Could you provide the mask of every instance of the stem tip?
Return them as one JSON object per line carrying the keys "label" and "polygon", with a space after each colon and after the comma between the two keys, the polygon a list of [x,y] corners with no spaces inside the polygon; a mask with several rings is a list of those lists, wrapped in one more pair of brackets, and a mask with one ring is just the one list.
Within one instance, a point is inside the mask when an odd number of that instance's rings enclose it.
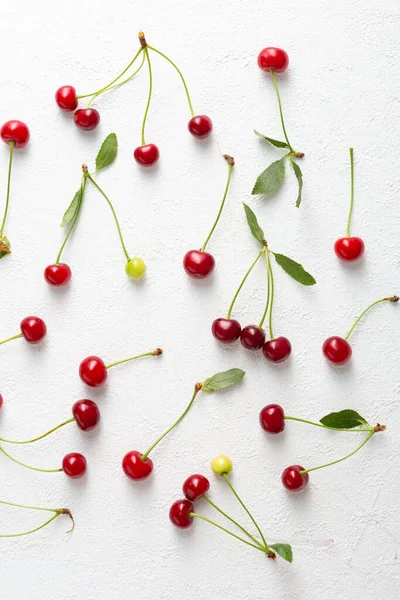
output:
{"label": "stem tip", "polygon": [[57,510],[57,514],[60,515],[64,514],[69,516],[72,522],[71,530],[70,528],[66,533],[68,533],[72,532],[75,526],[75,524],[73,516],[69,508],[61,508]]}
{"label": "stem tip", "polygon": [[141,30],[138,34],[139,41],[141,45],[142,48],[146,48],[147,44],[147,43],[144,32],[142,31]]}
{"label": "stem tip", "polygon": [[277,559],[276,558],[276,554],[272,551],[271,550],[267,553],[267,557],[273,560]]}
{"label": "stem tip", "polygon": [[303,158],[305,154],[302,152],[295,152],[295,157],[298,158]]}
{"label": "stem tip", "polygon": [[199,382],[195,384],[195,391],[197,392],[201,390],[202,388],[202,383],[199,383]]}
{"label": "stem tip", "polygon": [[88,173],[88,168],[86,164],[82,164],[82,172],[84,173]]}
{"label": "stem tip", "polygon": [[234,157],[231,156],[227,154],[224,154],[223,156],[230,166],[233,167],[235,163]]}
{"label": "stem tip", "polygon": [[374,432],[382,432],[386,430],[386,426],[378,423],[377,424],[373,429]]}
{"label": "stem tip", "polygon": [[153,356],[158,356],[163,354],[163,350],[160,348],[156,348],[153,352]]}
{"label": "stem tip", "polygon": [[398,302],[400,298],[397,296],[396,295],[392,296],[390,299],[389,297],[389,301],[394,303]]}

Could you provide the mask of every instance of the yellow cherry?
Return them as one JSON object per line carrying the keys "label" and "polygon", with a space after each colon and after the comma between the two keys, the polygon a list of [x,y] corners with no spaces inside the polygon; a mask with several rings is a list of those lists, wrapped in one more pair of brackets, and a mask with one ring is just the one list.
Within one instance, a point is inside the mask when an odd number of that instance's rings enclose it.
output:
{"label": "yellow cherry", "polygon": [[219,455],[214,458],[211,462],[211,467],[213,472],[220,475],[229,473],[232,469],[232,460],[228,457],[223,455]]}
{"label": "yellow cherry", "polygon": [[128,261],[124,269],[129,277],[135,279],[140,279],[144,274],[146,270],[146,266],[143,260],[138,257],[134,257]]}

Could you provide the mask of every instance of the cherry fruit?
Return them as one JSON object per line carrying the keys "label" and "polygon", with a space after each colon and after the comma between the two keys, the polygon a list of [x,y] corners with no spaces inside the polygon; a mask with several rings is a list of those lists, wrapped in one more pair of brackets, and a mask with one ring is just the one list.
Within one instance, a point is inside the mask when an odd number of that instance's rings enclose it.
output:
{"label": "cherry fruit", "polygon": [[269,433],[277,434],[283,431],[285,427],[284,410],[280,405],[276,404],[269,404],[263,408],[260,412],[259,416],[259,420],[262,428]]}
{"label": "cherry fruit", "polygon": [[22,148],[26,146],[29,141],[30,137],[30,133],[29,129],[26,124],[18,120],[10,120],[3,124],[0,130],[0,136],[4,143],[8,144],[11,142],[13,142],[16,148]]}
{"label": "cherry fruit", "polygon": [[139,257],[134,257],[127,262],[125,266],[125,271],[128,276],[133,279],[138,279],[142,278],[146,271],[146,265],[143,260]]}
{"label": "cherry fruit", "polygon": [[35,344],[41,341],[45,337],[47,330],[45,322],[41,318],[33,316],[28,316],[21,321],[20,326],[21,332],[26,341],[31,344]]}
{"label": "cherry fruit", "polygon": [[347,363],[350,359],[352,355],[352,349],[350,345],[344,338],[337,336],[333,336],[324,341],[323,348],[323,353],[327,359],[331,362],[335,364],[341,365]]}
{"label": "cherry fruit", "polygon": [[48,284],[57,287],[66,285],[70,281],[71,277],[71,269],[67,264],[63,263],[54,264],[47,266],[44,272],[44,277]]}
{"label": "cherry fruit", "polygon": [[182,499],[174,502],[170,509],[169,514],[170,521],[177,527],[184,529],[192,526],[193,518],[190,514],[194,509],[193,503],[186,499]]}
{"label": "cherry fruit", "polygon": [[77,127],[85,131],[90,131],[94,129],[99,125],[100,121],[100,114],[96,109],[90,108],[84,109],[78,109],[74,114],[74,121]]}
{"label": "cherry fruit", "polygon": [[80,364],[79,369],[79,375],[82,381],[91,387],[98,387],[102,386],[105,382],[108,376],[107,369],[104,362],[100,357],[96,356],[89,356],[83,360]]}
{"label": "cherry fruit", "polygon": [[62,468],[65,474],[69,477],[75,479],[81,478],[85,473],[87,469],[87,463],[86,459],[82,454],[78,453],[71,453],[66,455],[63,459],[62,464]]}
{"label": "cherry fruit", "polygon": [[193,474],[186,479],[183,485],[183,492],[186,498],[192,502],[198,499],[209,491],[210,484],[207,478],[200,474]]}
{"label": "cherry fruit", "polygon": [[215,474],[222,475],[230,473],[233,467],[231,459],[227,456],[223,455],[218,455],[212,459],[211,464],[211,469]]}
{"label": "cherry fruit", "polygon": [[238,321],[234,319],[223,318],[219,318],[213,321],[212,328],[212,333],[214,337],[218,340],[223,343],[232,343],[236,341],[240,336],[241,332],[241,327]]}
{"label": "cherry fruit", "polygon": [[149,167],[155,164],[159,159],[159,151],[158,147],[154,144],[148,144],[141,146],[137,147],[134,152],[134,158],[138,164],[145,167]]}
{"label": "cherry fruit", "polygon": [[349,262],[354,261],[358,259],[363,255],[365,247],[364,243],[362,239],[358,237],[345,237],[337,240],[334,245],[334,250],[338,258],[344,261]]}
{"label": "cherry fruit", "polygon": [[265,357],[269,360],[273,362],[283,362],[290,356],[291,352],[291,346],[290,342],[286,337],[280,336],[280,337],[270,340],[265,343],[263,347],[263,353]]}
{"label": "cherry fruit", "polygon": [[293,465],[286,468],[283,472],[281,477],[283,485],[287,489],[291,491],[299,491],[305,488],[308,483],[309,479],[308,473],[302,474],[300,472],[305,470],[302,466],[298,465]]}
{"label": "cherry fruit", "polygon": [[89,431],[96,427],[99,422],[100,418],[100,411],[96,403],[91,400],[87,399],[77,401],[72,408],[72,413],[74,417],[79,428],[85,431]]}
{"label": "cherry fruit", "polygon": [[2,408],[3,404],[3,397],[0,393],[0,409]]}
{"label": "cherry fruit", "polygon": [[72,86],[67,85],[61,87],[56,91],[55,96],[56,101],[58,105],[62,110],[67,111],[74,111],[78,105],[78,101],[75,88]]}
{"label": "cherry fruit", "polygon": [[289,60],[288,54],[282,49],[274,47],[266,47],[259,53],[257,61],[260,69],[267,72],[272,70],[278,73],[283,72],[288,68]]}
{"label": "cherry fruit", "polygon": [[208,277],[211,274],[215,267],[215,262],[214,258],[210,253],[199,250],[190,250],[185,254],[183,261],[183,265],[185,270],[188,275],[194,278],[200,279]]}
{"label": "cherry fruit", "polygon": [[248,325],[242,329],[240,336],[240,340],[242,345],[246,348],[252,350],[257,350],[261,349],[264,345],[265,341],[265,333],[263,329],[255,325]]}
{"label": "cherry fruit", "polygon": [[130,479],[135,480],[141,480],[147,478],[153,470],[153,464],[152,460],[148,457],[144,460],[142,460],[142,454],[137,451],[129,451],[124,457],[122,461],[122,467],[124,472]]}
{"label": "cherry fruit", "polygon": [[188,129],[191,134],[195,137],[199,139],[203,139],[207,137],[212,133],[213,125],[211,120],[208,116],[204,115],[199,115],[193,117],[188,123]]}

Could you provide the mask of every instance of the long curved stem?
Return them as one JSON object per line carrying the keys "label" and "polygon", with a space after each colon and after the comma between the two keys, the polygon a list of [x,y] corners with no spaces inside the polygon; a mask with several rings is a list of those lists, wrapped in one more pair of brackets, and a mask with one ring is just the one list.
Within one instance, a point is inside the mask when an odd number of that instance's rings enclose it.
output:
{"label": "long curved stem", "polygon": [[253,262],[243,278],[237,290],[236,291],[228,310],[227,317],[227,319],[230,319],[233,308],[237,298],[245,282],[253,269],[264,252],[266,248],[263,248],[258,254],[256,258]]}
{"label": "long curved stem", "polygon": [[54,469],[43,469],[35,467],[30,466],[16,459],[10,455],[5,451],[3,447],[0,446],[0,452],[1,452],[8,458],[19,465],[34,471],[42,472],[47,473],[52,473],[59,472],[63,470],[62,468]]}
{"label": "long curved stem", "polygon": [[228,520],[234,524],[236,526],[244,533],[255,543],[262,548],[263,547],[261,543],[254,537],[242,526],[226,513],[213,502],[209,497],[205,495],[201,496],[216,510]]}
{"label": "long curved stem", "polygon": [[351,188],[350,205],[348,218],[346,232],[346,236],[350,238],[350,231],[352,215],[353,211],[354,199],[354,157],[353,148],[349,149],[350,156],[351,178]]}
{"label": "long curved stem", "polygon": [[270,303],[271,290],[270,279],[270,271],[269,256],[268,249],[266,249],[265,254],[266,261],[267,281],[267,297],[264,311],[261,319],[258,325],[259,328],[261,329],[263,325],[267,315]]}
{"label": "long curved stem", "polygon": [[8,342],[22,337],[24,335],[21,333],[16,335],[5,339],[1,341],[0,340],[0,345],[1,345]]}
{"label": "long curved stem", "polygon": [[267,248],[266,253],[267,253],[268,267],[269,275],[270,297],[269,320],[269,328],[270,340],[274,339],[272,324],[273,313],[274,297],[274,278],[273,274],[272,267],[269,255],[269,251]]}
{"label": "long curved stem", "polygon": [[147,457],[154,448],[180,423],[189,411],[192,406],[197,395],[201,389],[201,384],[196,384],[192,397],[189,403],[184,411],[180,416],[173,424],[173,425],[166,430],[146,451],[141,457],[142,460],[145,461]]}
{"label": "long curved stem", "polygon": [[223,210],[227,196],[230,184],[232,174],[232,170],[234,165],[234,159],[228,155],[224,156],[228,163],[228,175],[226,184],[223,196],[217,216],[212,228],[207,237],[200,251],[205,251],[207,245],[216,228]]}
{"label": "long curved stem", "polygon": [[70,423],[75,422],[75,418],[71,416],[71,418],[65,421],[54,427],[45,433],[35,438],[23,441],[19,441],[11,440],[3,438],[0,437],[0,442],[13,444],[18,445],[23,445],[33,443],[42,439],[46,437],[57,430]]}
{"label": "long curved stem", "polygon": [[281,100],[278,86],[274,70],[270,70],[271,76],[274,86],[278,102],[280,115],[280,118],[285,139],[289,148],[292,154],[293,152],[294,154],[294,150],[289,141],[285,126],[284,120]]}
{"label": "long curved stem", "polygon": [[120,225],[114,208],[110,200],[103,190],[100,187],[90,174],[88,174],[88,178],[94,185],[103,196],[106,200],[112,212],[117,228],[119,237],[123,251],[128,263],[130,258],[125,245]]}
{"label": "long curved stem", "polygon": [[150,106],[152,94],[153,86],[153,79],[151,63],[148,51],[148,47],[144,47],[144,51],[148,67],[149,77],[149,86],[148,97],[142,124],[141,136],[142,146],[146,146],[145,137],[145,130],[146,122]]}
{"label": "long curved stem", "polygon": [[191,512],[188,516],[199,518],[204,521],[210,524],[223,531],[229,535],[246,544],[247,545],[252,547],[264,553],[268,554],[269,549],[263,548],[258,545],[253,544],[242,538],[213,521],[197,513]]}
{"label": "long curved stem", "polygon": [[81,212],[82,207],[84,198],[84,194],[86,186],[87,176],[84,176],[81,185],[81,193],[78,206],[67,234],[62,244],[56,259],[56,264],[60,263],[62,253],[67,243],[70,236],[76,225]]}
{"label": "long curved stem", "polygon": [[6,201],[4,213],[2,223],[0,229],[0,239],[3,235],[5,225],[7,217],[9,205],[10,193],[11,175],[12,169],[13,153],[15,145],[15,142],[11,141],[9,143],[9,162],[8,171],[7,184]]}
{"label": "long curved stem", "polygon": [[51,518],[41,525],[31,530],[24,532],[16,534],[0,534],[0,538],[7,538],[20,537],[32,534],[36,532],[45,527],[58,517],[61,515],[57,514],[54,514]]}
{"label": "long curved stem", "polygon": [[350,432],[371,431],[371,427],[367,428],[356,428],[348,429],[338,428],[326,426],[320,423],[304,419],[294,417],[285,415],[285,417],[284,415],[285,420],[289,420],[303,423],[329,430],[337,431]]}
{"label": "long curved stem", "polygon": [[360,321],[365,315],[368,311],[378,304],[387,301],[394,303],[392,302],[396,302],[400,299],[396,296],[391,296],[393,297],[387,297],[376,301],[371,304],[361,313],[345,336],[344,339],[347,341],[357,325]]}
{"label": "long curved stem", "polygon": [[153,351],[145,353],[140,354],[132,357],[117,361],[113,363],[106,365],[106,369],[109,369],[115,366],[128,362],[144,357],[151,356],[157,356],[163,353],[161,349],[157,349],[156,351]]}
{"label": "long curved stem", "polygon": [[189,106],[189,110],[193,118],[195,115],[194,110],[192,104],[191,98],[189,92],[188,87],[182,73],[175,63],[167,56],[163,53],[155,48],[147,44],[147,48],[157,53],[163,57],[165,59],[175,68],[179,75],[182,81],[185,91]]}

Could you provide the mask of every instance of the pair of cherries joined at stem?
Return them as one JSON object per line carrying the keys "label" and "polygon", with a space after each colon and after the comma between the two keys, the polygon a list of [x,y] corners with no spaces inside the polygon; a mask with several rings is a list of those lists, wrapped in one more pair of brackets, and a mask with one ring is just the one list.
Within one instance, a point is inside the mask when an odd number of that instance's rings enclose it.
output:
{"label": "pair of cherries joined at stem", "polygon": [[208,378],[201,383],[195,383],[193,394],[188,404],[183,412],[173,424],[143,453],[136,450],[130,451],[123,457],[122,464],[122,468],[127,477],[136,481],[146,479],[151,473],[154,467],[153,462],[148,456],[158,444],[183,420],[190,410],[196,398],[200,391],[209,394],[229,387],[240,382],[246,373],[240,369],[234,368],[227,371],[218,373]]}
{"label": "pair of cherries joined at stem", "polygon": [[[141,69],[146,62],[149,76],[149,90],[142,124],[141,145],[134,150],[135,161],[142,166],[147,167],[154,165],[159,159],[160,154],[158,146],[152,143],[148,144],[145,140],[145,128],[153,91],[153,76],[150,56],[150,52],[154,52],[170,63],[177,72],[183,84],[191,115],[188,125],[189,132],[196,138],[203,139],[211,134],[213,127],[212,121],[208,116],[195,114],[187,85],[182,73],[176,64],[167,56],[159,50],[149,45],[146,40],[143,32],[139,32],[140,48],[128,65],[121,73],[108,84],[95,92],[89,94],[77,95],[74,86],[63,86],[56,91],[55,99],[60,108],[65,111],[74,111],[74,122],[81,130],[90,131],[96,128],[100,122],[100,113],[89,105],[102,94],[122,85],[131,80]],[[123,78],[139,57],[143,58],[140,65],[131,75],[124,79]],[[86,108],[76,110],[80,98],[89,98]]]}
{"label": "pair of cherries joined at stem", "polygon": [[378,423],[376,426],[371,426],[356,410],[348,409],[331,413],[321,418],[319,422],[315,422],[291,416],[285,415],[284,410],[279,404],[269,404],[260,411],[259,418],[260,424],[263,430],[272,434],[280,434],[285,428],[285,421],[294,421],[310,425],[328,430],[348,432],[366,432],[367,434],[363,441],[357,446],[355,450],[343,457],[322,465],[306,469],[299,465],[291,465],[284,470],[281,477],[282,483],[285,488],[291,491],[299,491],[305,488],[309,481],[309,473],[342,462],[357,453],[371,438],[375,433],[385,431],[386,427]]}
{"label": "pair of cherries joined at stem", "polygon": [[[276,553],[289,562],[293,559],[292,550],[290,544],[267,544],[265,537],[261,529],[250,511],[234,487],[229,476],[232,469],[232,462],[230,458],[220,454],[211,461],[211,467],[214,473],[222,477],[235,497],[250,519],[258,532],[260,539],[256,537],[218,506],[209,496],[210,482],[206,477],[200,474],[193,474],[185,480],[182,488],[185,498],[174,502],[171,507],[169,513],[170,520],[177,528],[186,529],[193,524],[194,519],[199,519],[208,523],[219,529],[250,547],[262,552],[269,558],[276,559]],[[246,539],[227,529],[214,521],[195,511],[194,503],[202,499],[205,500],[211,507],[246,535]]]}
{"label": "pair of cherries joined at stem", "polygon": [[[248,205],[244,204],[248,225],[253,236],[262,247],[244,276],[230,304],[226,318],[217,318],[212,325],[212,334],[219,341],[223,343],[232,343],[240,338],[241,343],[247,350],[262,350],[266,359],[273,362],[283,362],[288,358],[291,352],[291,345],[289,340],[284,336],[275,337],[273,332],[272,323],[275,289],[274,278],[271,261],[271,255],[275,257],[276,262],[293,278],[298,282],[306,286],[314,285],[316,281],[301,265],[284,255],[276,253],[269,249],[265,240],[264,232],[260,226],[254,213]],[[266,260],[267,296],[264,312],[258,325],[249,325],[243,328],[237,320],[231,318],[233,307],[249,275],[262,256]],[[268,317],[269,323],[269,333],[270,339],[266,341],[266,334],[263,328],[264,321]]]}
{"label": "pair of cherries joined at stem", "polygon": [[72,532],[74,528],[74,520],[70,509],[66,508],[55,508],[41,507],[29,505],[24,505],[2,500],[0,500],[0,505],[35,511],[52,513],[52,516],[43,523],[29,530],[16,533],[1,533],[0,538],[8,538],[21,537],[32,534],[44,528],[52,522],[62,515],[66,515],[72,520],[72,527],[66,532],[68,533]]}
{"label": "pair of cherries joined at stem", "polygon": [[30,131],[26,124],[18,120],[10,120],[3,124],[0,130],[0,136],[3,142],[7,144],[9,148],[9,161],[5,207],[0,227],[0,259],[11,253],[11,245],[9,239],[4,235],[4,231],[8,214],[10,200],[11,178],[14,149],[22,149],[28,144],[30,137]]}
{"label": "pair of cherries joined at stem", "polygon": [[209,276],[213,271],[215,267],[215,260],[212,254],[205,251],[206,248],[216,228],[222,213],[230,186],[233,167],[235,163],[234,158],[226,154],[222,156],[226,160],[228,167],[228,174],[224,193],[216,219],[202,247],[200,250],[194,249],[187,252],[183,260],[183,265],[186,272],[190,277],[197,279],[203,279]]}
{"label": "pair of cherries joined at stem", "polygon": [[115,134],[111,133],[104,140],[96,158],[96,169],[93,174],[89,173],[86,163],[82,165],[82,177],[80,186],[64,215],[61,226],[69,228],[59,251],[55,263],[47,266],[44,272],[45,279],[49,285],[57,287],[64,286],[70,281],[72,272],[68,264],[61,262],[62,253],[71,235],[75,228],[82,210],[87,182],[89,180],[97,190],[103,196],[111,210],[117,229],[119,238],[126,261],[125,267],[125,271],[129,278],[136,279],[142,278],[146,270],[146,266],[143,260],[139,257],[135,257],[131,258],[127,250],[122,233],[120,224],[114,207],[110,199],[96,181],[93,176],[103,169],[111,165],[114,161],[117,155],[118,149],[118,141]]}

